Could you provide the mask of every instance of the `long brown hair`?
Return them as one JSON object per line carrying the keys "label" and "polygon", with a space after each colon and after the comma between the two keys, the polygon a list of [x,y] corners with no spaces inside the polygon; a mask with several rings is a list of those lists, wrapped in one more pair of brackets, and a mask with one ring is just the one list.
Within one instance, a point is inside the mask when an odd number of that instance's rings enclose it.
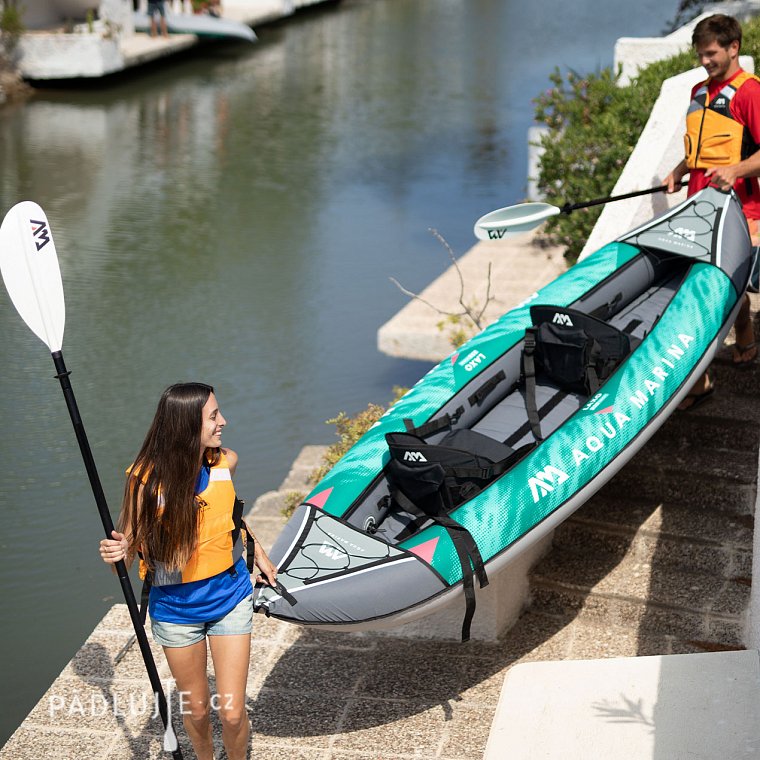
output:
{"label": "long brown hair", "polygon": [[[183,383],[170,386],[162,394],[153,420],[127,478],[118,529],[130,535],[130,557],[139,549],[150,570],[154,559],[166,564],[169,571],[182,570],[197,546],[198,514],[195,486],[198,474],[202,423],[202,410],[214,387],[200,383]],[[221,456],[219,448],[206,450],[207,461],[213,466]]]}

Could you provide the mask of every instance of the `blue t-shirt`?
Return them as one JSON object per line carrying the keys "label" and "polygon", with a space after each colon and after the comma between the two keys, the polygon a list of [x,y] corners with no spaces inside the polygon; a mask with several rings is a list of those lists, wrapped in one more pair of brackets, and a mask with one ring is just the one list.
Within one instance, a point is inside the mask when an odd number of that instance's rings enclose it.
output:
{"label": "blue t-shirt", "polygon": [[[217,620],[227,614],[253,591],[251,579],[247,569],[245,556],[238,559],[232,572],[226,570],[210,578],[184,583],[151,587],[149,599],[149,612],[151,619],[162,622],[190,624]],[[196,493],[201,493],[208,485],[211,469],[205,464],[199,474],[195,489]]]}

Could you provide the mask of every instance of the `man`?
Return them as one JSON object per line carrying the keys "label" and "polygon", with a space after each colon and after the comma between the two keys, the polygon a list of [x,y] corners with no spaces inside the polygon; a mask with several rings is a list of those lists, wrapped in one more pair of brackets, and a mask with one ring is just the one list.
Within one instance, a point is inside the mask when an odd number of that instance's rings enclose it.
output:
{"label": "man", "polygon": [[168,38],[168,31],[166,19],[165,4],[164,0],[148,0],[148,14],[150,18],[150,33],[151,37],[156,37],[157,33],[156,14],[160,16],[161,33],[164,38]]}
{"label": "man", "polygon": [[[754,246],[760,244],[758,225],[760,216],[760,79],[742,70],[738,61],[742,35],[741,25],[732,17],[717,13],[698,22],[691,38],[699,61],[707,72],[709,78],[692,89],[690,106],[686,116],[685,157],[665,179],[669,192],[674,192],[685,175],[689,173],[688,196],[711,184],[724,189],[734,188],[741,199]],[[735,326],[736,338],[732,359],[736,367],[749,367],[758,357],[758,348],[751,321],[749,297],[746,293]],[[696,384],[679,408],[683,410],[693,408],[711,395],[715,387],[706,373]]]}

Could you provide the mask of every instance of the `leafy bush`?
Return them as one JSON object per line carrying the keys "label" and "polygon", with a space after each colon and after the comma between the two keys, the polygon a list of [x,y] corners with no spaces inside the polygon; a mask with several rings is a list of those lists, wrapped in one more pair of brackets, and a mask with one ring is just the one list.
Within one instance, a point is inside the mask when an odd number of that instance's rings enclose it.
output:
{"label": "leafy bush", "polygon": [[[693,52],[689,51],[646,66],[628,86],[617,87],[617,77],[609,66],[594,74],[583,76],[572,70],[565,75],[557,68],[550,77],[552,87],[535,99],[535,117],[538,122],[547,126],[550,131],[540,139],[545,151],[540,161],[539,192],[548,202],[561,206],[565,202],[579,202],[609,195],[638,140],[665,79],[695,67],[696,61]],[[546,226],[546,235],[552,243],[565,246],[567,260],[575,262],[603,207],[603,205],[553,217]],[[760,18],[744,24],[743,55],[752,55],[760,64]]]}
{"label": "leafy bush", "polygon": [[3,0],[0,4],[0,44],[2,57],[6,59],[5,64],[13,59],[21,36],[25,30],[25,26],[23,22],[23,8],[19,6],[18,0]]}
{"label": "leafy bush", "polygon": [[[323,457],[323,463],[308,476],[307,481],[310,485],[315,485],[326,476],[331,469],[342,457],[382,416],[386,411],[386,406],[370,403],[366,408],[352,417],[342,411],[335,417],[327,420],[325,424],[334,424],[336,428],[337,442],[329,446]],[[285,495],[285,505],[282,512],[285,517],[290,517],[294,511],[302,502],[306,494],[292,490]],[[394,385],[393,392],[393,397],[389,407],[405,394],[409,389]]]}

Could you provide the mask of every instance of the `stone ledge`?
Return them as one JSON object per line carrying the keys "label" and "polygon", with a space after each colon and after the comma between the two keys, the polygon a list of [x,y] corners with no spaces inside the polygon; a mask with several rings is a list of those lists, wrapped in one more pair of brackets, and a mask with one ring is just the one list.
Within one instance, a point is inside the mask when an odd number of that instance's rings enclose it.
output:
{"label": "stone ledge", "polygon": [[623,746],[627,758],[675,758],[679,757],[733,758],[756,756],[760,750],[760,671],[757,651],[714,653],[581,661],[532,663],[513,666],[505,680],[483,760],[533,760],[538,757],[584,760],[591,758],[619,757]]}

